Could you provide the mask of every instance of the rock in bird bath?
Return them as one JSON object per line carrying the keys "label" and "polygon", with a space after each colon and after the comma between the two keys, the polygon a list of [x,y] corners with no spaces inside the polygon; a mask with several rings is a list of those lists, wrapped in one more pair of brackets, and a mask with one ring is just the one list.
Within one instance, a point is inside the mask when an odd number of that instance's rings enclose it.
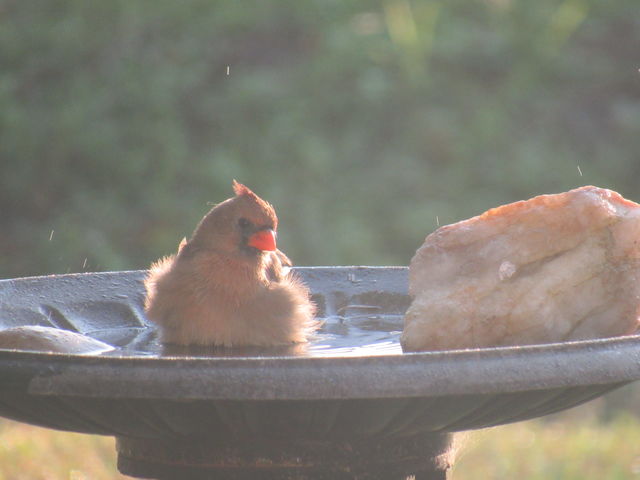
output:
{"label": "rock in bird bath", "polygon": [[438,350],[561,342],[631,334],[637,329],[640,300],[640,206],[609,190],[588,186],[560,194],[541,196],[492,209],[479,216],[440,228],[428,236],[411,261],[410,272],[410,292],[414,299],[406,315],[402,341],[405,351]]}

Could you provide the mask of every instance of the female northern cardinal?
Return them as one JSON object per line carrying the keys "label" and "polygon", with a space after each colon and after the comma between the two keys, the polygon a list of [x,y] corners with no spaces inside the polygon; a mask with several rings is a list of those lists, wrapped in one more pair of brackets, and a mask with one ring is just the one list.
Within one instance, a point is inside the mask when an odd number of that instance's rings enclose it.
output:
{"label": "female northern cardinal", "polygon": [[147,293],[145,308],[148,317],[160,326],[162,343],[183,345],[230,346],[274,346],[306,341],[319,324],[314,319],[315,307],[309,298],[309,290],[293,275],[283,268],[290,265],[288,258],[276,248],[277,217],[272,206],[260,198],[247,187],[234,181],[233,185],[235,196],[213,207],[200,222],[189,241],[183,240],[176,254],[160,260],[152,265],[145,283]]}

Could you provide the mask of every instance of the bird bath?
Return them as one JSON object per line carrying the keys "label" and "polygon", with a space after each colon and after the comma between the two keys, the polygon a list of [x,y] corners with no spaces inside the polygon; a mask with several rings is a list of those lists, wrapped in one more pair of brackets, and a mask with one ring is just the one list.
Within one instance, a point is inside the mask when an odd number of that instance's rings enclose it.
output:
{"label": "bird bath", "polygon": [[164,479],[400,479],[415,474],[417,479],[446,479],[452,432],[488,427],[537,417],[572,407],[640,378],[640,340],[638,336],[534,346],[402,354],[399,342],[403,314],[408,305],[406,267],[311,267],[296,269],[311,289],[325,323],[319,335],[309,346],[283,349],[214,350],[162,348],[142,309],[144,271],[62,275],[0,281],[0,327],[42,325],[79,332],[116,347],[104,353],[78,354],[0,350],[0,416],[46,427],[116,437],[120,472],[136,477]]}

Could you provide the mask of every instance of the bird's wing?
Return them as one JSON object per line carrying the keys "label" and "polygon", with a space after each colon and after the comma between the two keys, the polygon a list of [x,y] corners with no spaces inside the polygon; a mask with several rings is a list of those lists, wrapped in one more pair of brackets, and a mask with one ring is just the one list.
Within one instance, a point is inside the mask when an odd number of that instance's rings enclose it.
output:
{"label": "bird's wing", "polygon": [[268,254],[265,266],[266,268],[267,278],[271,281],[280,281],[287,275],[292,264],[291,260],[280,250],[277,250]]}

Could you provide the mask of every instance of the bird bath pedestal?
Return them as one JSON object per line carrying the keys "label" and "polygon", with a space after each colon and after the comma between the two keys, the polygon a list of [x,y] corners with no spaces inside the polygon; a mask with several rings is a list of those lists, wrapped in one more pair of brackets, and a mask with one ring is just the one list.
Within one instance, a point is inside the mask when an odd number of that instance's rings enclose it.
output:
{"label": "bird bath pedestal", "polygon": [[309,345],[276,350],[170,350],[158,344],[154,327],[147,322],[142,309],[144,271],[51,276],[0,281],[0,328],[38,324],[78,332],[116,347],[102,354],[0,350],[0,416],[55,429],[116,436],[120,472],[136,477],[163,479],[402,479],[415,474],[417,480],[445,479],[452,460],[450,446],[452,432],[488,427],[538,417],[577,405],[640,378],[640,341],[638,336],[548,345],[402,354],[398,340],[407,304],[407,268],[373,267],[311,267],[297,270],[311,289],[325,323],[319,336]]}

